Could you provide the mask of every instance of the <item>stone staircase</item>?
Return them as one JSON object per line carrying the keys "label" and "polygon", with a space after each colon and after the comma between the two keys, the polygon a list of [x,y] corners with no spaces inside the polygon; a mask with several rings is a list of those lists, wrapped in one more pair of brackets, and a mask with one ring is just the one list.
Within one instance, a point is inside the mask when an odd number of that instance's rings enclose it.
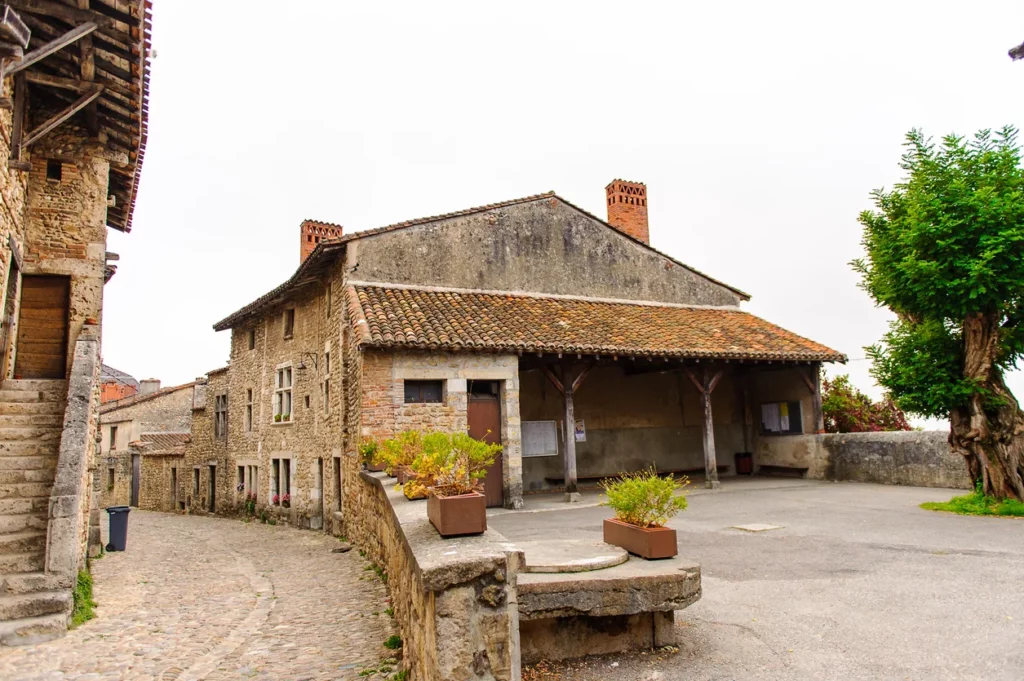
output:
{"label": "stone staircase", "polygon": [[50,495],[56,469],[64,415],[67,382],[62,380],[7,380],[0,384],[0,645],[16,645],[34,643],[56,638],[64,634],[72,605],[71,583],[68,577],[48,574],[44,570]]}

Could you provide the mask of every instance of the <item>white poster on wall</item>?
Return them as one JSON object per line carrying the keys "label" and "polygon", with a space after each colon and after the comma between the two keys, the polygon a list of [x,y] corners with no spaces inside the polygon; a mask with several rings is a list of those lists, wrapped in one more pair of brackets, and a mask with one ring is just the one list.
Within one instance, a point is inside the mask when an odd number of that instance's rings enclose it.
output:
{"label": "white poster on wall", "polygon": [[575,426],[574,430],[575,434],[575,442],[586,442],[586,435],[585,424],[584,420],[575,420]]}

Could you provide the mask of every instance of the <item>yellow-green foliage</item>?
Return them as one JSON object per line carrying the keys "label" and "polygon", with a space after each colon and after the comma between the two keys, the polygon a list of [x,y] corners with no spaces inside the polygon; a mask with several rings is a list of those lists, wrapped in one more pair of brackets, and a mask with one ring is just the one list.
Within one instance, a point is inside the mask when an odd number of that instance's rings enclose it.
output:
{"label": "yellow-green foliage", "polygon": [[378,458],[379,444],[376,440],[370,439],[361,442],[359,446],[359,451],[362,463],[369,465],[374,464],[377,458]]}
{"label": "yellow-green foliage", "polygon": [[392,471],[399,466],[412,464],[422,450],[422,444],[423,436],[417,431],[410,430],[401,432],[398,436],[383,441],[377,454],[378,462],[383,464],[388,470]]}
{"label": "yellow-green foliage", "polygon": [[497,456],[503,450],[500,444],[489,444],[472,438],[464,433],[429,433],[422,438],[422,451],[412,465],[418,481],[427,484],[432,492],[440,496],[451,496],[469,493],[480,489],[480,480],[485,477],[487,468],[493,464]]}
{"label": "yellow-green foliage", "polygon": [[679,492],[689,484],[687,477],[677,480],[671,476],[659,477],[653,468],[649,470],[632,473],[622,473],[618,479],[606,479],[600,483],[608,499],[601,504],[612,508],[618,520],[640,527],[662,527],[670,519],[687,507],[687,498]]}

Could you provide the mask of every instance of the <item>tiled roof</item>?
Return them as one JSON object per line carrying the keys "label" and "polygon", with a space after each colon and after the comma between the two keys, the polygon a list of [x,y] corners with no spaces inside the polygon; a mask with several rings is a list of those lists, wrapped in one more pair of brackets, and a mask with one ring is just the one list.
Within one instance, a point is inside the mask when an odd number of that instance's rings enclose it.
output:
{"label": "tiled roof", "polygon": [[147,393],[143,394],[139,393],[102,404],[100,408],[100,413],[105,414],[123,408],[137,404],[188,388],[194,387],[195,383],[190,381],[190,383],[164,388],[151,393]]}
{"label": "tiled roof", "polygon": [[162,454],[183,455],[185,451],[185,445],[191,441],[191,437],[189,433],[150,432],[152,433],[142,433],[139,440],[131,443],[130,446],[142,448],[146,454]]}
{"label": "tiled roof", "polygon": [[117,382],[137,388],[139,387],[138,381],[131,375],[105,364],[101,364],[101,378],[102,382]]}
{"label": "tiled roof", "polygon": [[804,338],[736,308],[710,308],[513,293],[380,286],[367,284],[349,287],[349,302],[357,332],[361,330],[363,346],[528,352],[566,352],[607,355],[765,360],[827,361],[846,362],[846,355]]}
{"label": "tiled roof", "polygon": [[348,242],[385,233],[447,219],[475,214],[519,204],[548,199],[557,200],[625,237],[665,258],[673,263],[732,291],[745,301],[750,299],[749,294],[709,276],[654,248],[648,244],[614,227],[601,218],[564,199],[553,191],[475,207],[439,215],[409,220],[381,227],[354,232],[332,239],[323,239],[299,267],[293,276],[276,288],[213,325],[216,332],[232,328],[248,317],[280,301],[290,292],[308,281],[311,275],[324,265],[323,261],[340,252]]}

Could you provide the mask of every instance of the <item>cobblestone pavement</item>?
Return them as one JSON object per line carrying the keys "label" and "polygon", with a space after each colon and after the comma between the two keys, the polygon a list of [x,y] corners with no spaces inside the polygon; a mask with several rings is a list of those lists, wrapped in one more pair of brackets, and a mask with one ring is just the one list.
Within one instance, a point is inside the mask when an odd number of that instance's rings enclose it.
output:
{"label": "cobblestone pavement", "polygon": [[53,642],[17,648],[0,648],[0,679],[21,681],[66,679],[93,680],[169,681],[246,679],[281,680],[382,678],[380,674],[358,676],[365,670],[378,668],[389,653],[381,643],[396,630],[387,613],[387,590],[356,550],[341,555],[330,551],[340,545],[337,539],[315,532],[229,519],[131,511],[127,552],[108,554],[93,564],[97,617]]}

